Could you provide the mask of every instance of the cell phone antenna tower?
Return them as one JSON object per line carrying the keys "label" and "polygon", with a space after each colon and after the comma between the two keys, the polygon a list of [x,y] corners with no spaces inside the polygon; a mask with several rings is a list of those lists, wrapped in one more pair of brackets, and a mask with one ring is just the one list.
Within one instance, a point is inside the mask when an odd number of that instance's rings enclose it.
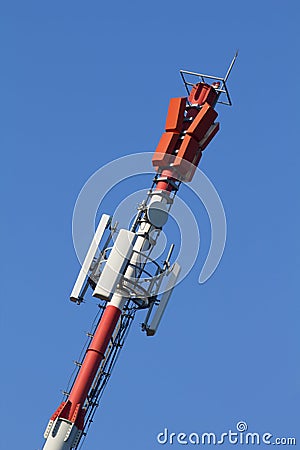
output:
{"label": "cell phone antenna tower", "polygon": [[66,450],[77,449],[82,443],[92,422],[97,407],[136,312],[141,309],[147,312],[141,329],[149,336],[153,336],[156,332],[180,272],[179,263],[171,263],[173,243],[164,262],[161,266],[157,261],[151,258],[151,253],[162,230],[167,221],[169,213],[181,183],[191,181],[205,149],[219,130],[218,114],[215,109],[218,104],[232,105],[226,82],[237,57],[236,53],[224,78],[181,70],[180,73],[188,96],[170,99],[165,128],[152,159],[155,174],[152,185],[145,200],[139,208],[131,228],[118,230],[111,217],[103,213],[70,296],[71,300],[79,305],[83,302],[88,289],[99,301],[99,312],[80,361],[76,361],[77,370],[70,389],[64,393],[65,399],[52,415],[44,433],[45,442],[42,450]]}

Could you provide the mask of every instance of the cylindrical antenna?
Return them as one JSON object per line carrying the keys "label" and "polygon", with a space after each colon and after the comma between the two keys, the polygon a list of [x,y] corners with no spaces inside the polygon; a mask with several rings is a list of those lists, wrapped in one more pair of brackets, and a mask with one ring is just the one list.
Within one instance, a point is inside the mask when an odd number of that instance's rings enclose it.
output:
{"label": "cylindrical antenna", "polygon": [[225,84],[230,74],[233,67],[233,65],[234,65],[238,55],[238,50],[237,50],[232,60],[230,65],[224,78],[224,82]]}
{"label": "cylindrical antenna", "polygon": [[164,267],[169,267],[170,263],[170,261],[175,245],[172,243],[169,249],[169,251],[166,259],[164,263]]}

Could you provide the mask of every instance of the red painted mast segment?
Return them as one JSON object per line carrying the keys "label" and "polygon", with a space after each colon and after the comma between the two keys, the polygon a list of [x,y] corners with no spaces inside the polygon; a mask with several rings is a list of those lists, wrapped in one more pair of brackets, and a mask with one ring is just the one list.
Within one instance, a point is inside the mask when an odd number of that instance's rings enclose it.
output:
{"label": "red painted mast segment", "polygon": [[108,304],[105,310],[91,342],[88,348],[82,365],[69,395],[68,401],[62,403],[50,419],[53,421],[58,417],[66,419],[75,424],[78,429],[82,431],[84,426],[84,421],[85,411],[83,407],[101,362],[104,358],[107,347],[122,312],[119,308]]}
{"label": "red painted mast segment", "polygon": [[[157,173],[146,200],[138,212],[130,231],[123,229],[119,231],[114,243],[109,247],[116,229],[111,227],[111,217],[103,214],[71,294],[71,300],[80,304],[88,289],[92,288],[94,297],[99,298],[102,315],[94,330],[79,369],[67,398],[57,409],[51,418],[44,435],[46,440],[43,450],[69,450],[78,448],[79,443],[89,427],[99,400],[123,343],[136,310],[146,308],[147,314],[142,329],[150,336],[154,335],[160,322],[181,269],[177,263],[169,265],[174,245],[172,244],[163,266],[151,259],[150,254],[162,229],[168,218],[168,214],[181,182],[191,182],[204,150],[219,130],[219,123],[215,121],[218,115],[214,108],[217,103],[231,104],[226,82],[237,55],[235,55],[225,77],[221,78],[181,70],[181,75],[188,92],[188,97],[172,98],[169,105],[165,128],[152,159],[153,165]],[[106,232],[110,235],[100,251],[100,245]],[[186,76],[195,76],[201,81],[193,82],[187,81]],[[152,277],[149,284],[149,270],[144,268],[150,264],[153,271]],[[142,275],[146,273],[148,278],[147,287],[143,284]],[[162,292],[161,288],[164,278],[168,280],[166,287]],[[219,100],[221,95],[226,97],[226,101]],[[212,84],[206,83],[207,79],[212,79]]]}

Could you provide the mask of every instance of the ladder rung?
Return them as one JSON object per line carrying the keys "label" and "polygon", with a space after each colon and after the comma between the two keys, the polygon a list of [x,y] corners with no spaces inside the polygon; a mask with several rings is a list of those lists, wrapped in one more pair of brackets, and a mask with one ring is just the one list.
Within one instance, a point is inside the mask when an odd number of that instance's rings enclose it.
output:
{"label": "ladder rung", "polygon": [[74,363],[76,366],[81,367],[82,365],[82,363],[78,361],[75,360]]}
{"label": "ladder rung", "polygon": [[94,334],[92,333],[87,332],[86,335],[91,338],[95,337],[94,336]]}

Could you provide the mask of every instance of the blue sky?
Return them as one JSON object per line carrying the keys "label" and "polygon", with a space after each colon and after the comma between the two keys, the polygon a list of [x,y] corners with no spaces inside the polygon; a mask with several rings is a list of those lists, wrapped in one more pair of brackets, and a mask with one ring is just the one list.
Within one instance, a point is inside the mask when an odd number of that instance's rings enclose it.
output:
{"label": "blue sky", "polygon": [[[60,389],[64,389],[96,310],[95,304],[90,303],[77,307],[67,300],[79,267],[72,244],[71,225],[73,207],[82,186],[95,170],[112,160],[133,152],[154,151],[163,128],[169,98],[184,95],[179,68],[223,75],[237,47],[241,52],[229,82],[233,108],[219,107],[221,130],[201,161],[201,168],[214,184],[224,204],[228,225],[227,245],[219,268],[208,282],[201,286],[196,282],[209,245],[209,224],[203,208],[186,189],[182,194],[199,220],[203,245],[196,265],[187,278],[177,287],[157,337],[149,340],[140,332],[137,318],[111,380],[84,449],[157,449],[156,436],[165,427],[175,432],[212,431],[220,433],[234,428],[237,421],[245,419],[251,431],[270,432],[276,436],[294,436],[299,438],[299,399],[300,393],[298,280],[299,276],[299,138],[298,134],[299,66],[299,4],[295,1],[210,2],[191,1],[185,4],[175,1],[154,2],[62,2],[12,1],[1,5],[1,140],[3,217],[1,221],[3,244],[1,327],[2,356],[1,443],[3,448],[33,450],[42,448],[44,427],[61,400]],[[104,206],[112,209],[121,199],[117,190]],[[149,179],[138,178],[132,189],[147,189]]]}

